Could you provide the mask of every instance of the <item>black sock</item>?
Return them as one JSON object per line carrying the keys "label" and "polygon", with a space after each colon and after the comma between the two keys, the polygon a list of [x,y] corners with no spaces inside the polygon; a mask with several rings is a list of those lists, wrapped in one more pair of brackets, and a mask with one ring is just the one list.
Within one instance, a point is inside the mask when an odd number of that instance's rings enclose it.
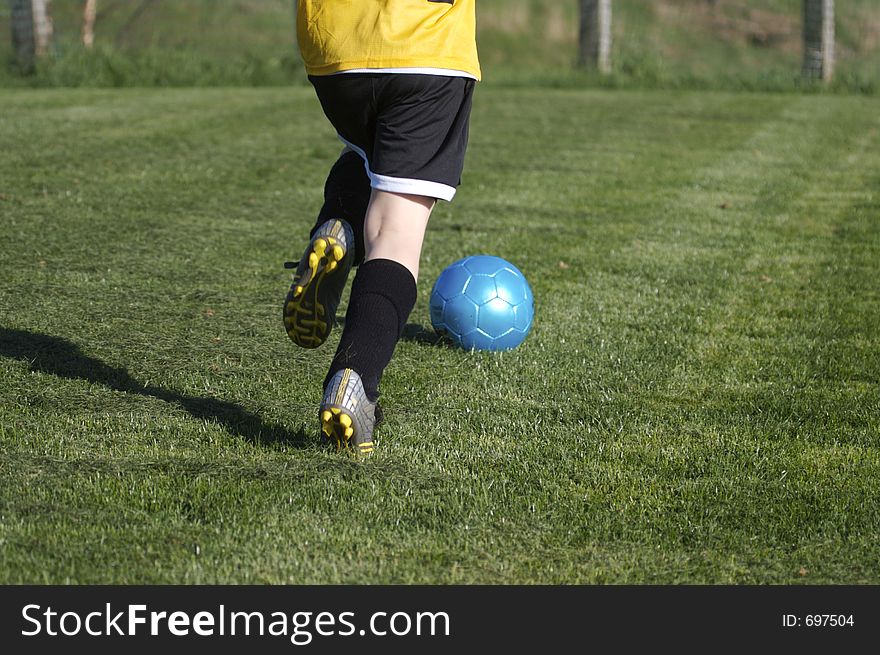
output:
{"label": "black sock", "polygon": [[355,256],[353,265],[357,266],[362,262],[365,254],[364,235],[364,224],[367,209],[371,195],[371,186],[365,168],[363,159],[355,152],[347,151],[333,165],[325,183],[324,192],[324,203],[320,211],[315,224],[311,231],[310,238],[327,220],[342,219],[349,223],[353,231],[355,240]]}
{"label": "black sock", "polygon": [[338,348],[324,383],[325,388],[334,374],[344,368],[351,368],[360,375],[367,395],[372,402],[378,399],[378,387],[383,371],[390,361],[394,350],[416,301],[416,283],[409,269],[394,261],[385,259],[369,260],[360,266],[353,282],[344,328]]}

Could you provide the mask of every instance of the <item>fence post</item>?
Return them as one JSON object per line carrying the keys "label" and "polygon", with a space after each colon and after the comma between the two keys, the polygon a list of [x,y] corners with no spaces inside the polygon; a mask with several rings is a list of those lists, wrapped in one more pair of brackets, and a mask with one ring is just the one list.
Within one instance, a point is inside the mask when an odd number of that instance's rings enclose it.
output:
{"label": "fence post", "polygon": [[14,57],[19,69],[23,73],[29,73],[33,71],[35,65],[36,49],[32,5],[32,0],[10,0],[11,20],[11,34]]}
{"label": "fence post", "polygon": [[86,0],[83,12],[82,35],[82,42],[85,48],[91,49],[94,44],[94,28],[96,19],[97,5],[97,0]]}
{"label": "fence post", "polygon": [[11,28],[12,46],[15,60],[20,71],[25,74],[33,73],[37,58],[46,55],[49,51],[51,45],[53,30],[49,10],[49,0],[10,0]]}
{"label": "fence post", "polygon": [[53,24],[51,19],[49,5],[51,0],[32,0],[32,8],[34,29],[35,51],[38,58],[48,54],[51,46],[53,34]]}
{"label": "fence post", "polygon": [[803,0],[803,38],[804,42],[803,75],[810,79],[819,79],[826,83],[832,80],[835,60],[835,41],[834,0]]}
{"label": "fence post", "polygon": [[604,75],[611,72],[612,19],[611,0],[580,0],[579,50],[578,65],[594,68]]}

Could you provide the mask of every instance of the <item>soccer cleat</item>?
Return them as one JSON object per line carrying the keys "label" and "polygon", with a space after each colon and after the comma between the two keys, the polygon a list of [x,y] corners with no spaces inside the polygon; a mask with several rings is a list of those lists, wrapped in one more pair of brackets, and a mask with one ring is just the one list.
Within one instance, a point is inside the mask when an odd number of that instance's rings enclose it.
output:
{"label": "soccer cleat", "polygon": [[319,412],[322,436],[328,442],[335,445],[338,450],[350,450],[363,455],[371,454],[374,448],[373,434],[375,426],[381,421],[382,415],[377,402],[371,402],[366,395],[360,376],[354,370],[345,368],[339,371],[332,377],[325,391]]}
{"label": "soccer cleat", "polygon": [[325,342],[336,322],[335,315],[354,258],[354,237],[350,226],[343,220],[333,219],[322,224],[314,234],[301,260],[296,264],[286,263],[286,267],[298,266],[284,304],[284,323],[288,336],[298,345],[305,348],[316,348]]}

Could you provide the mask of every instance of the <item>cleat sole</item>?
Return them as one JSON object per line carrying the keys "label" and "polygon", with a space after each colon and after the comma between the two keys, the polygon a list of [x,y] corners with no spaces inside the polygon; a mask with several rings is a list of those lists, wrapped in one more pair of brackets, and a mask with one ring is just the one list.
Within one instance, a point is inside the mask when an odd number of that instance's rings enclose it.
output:
{"label": "cleat sole", "polygon": [[354,236],[349,225],[343,219],[331,219],[320,226],[297,264],[290,289],[284,304],[284,325],[289,338],[302,347],[315,348],[323,344],[329,336],[336,323],[336,310],[353,262]]}
{"label": "cleat sole", "polygon": [[313,243],[307,260],[308,264],[294,282],[284,309],[284,324],[289,337],[301,347],[314,348],[322,345],[329,335],[336,317],[328,317],[325,306],[318,300],[319,290],[327,275],[332,275],[341,269],[339,264],[345,257],[345,249],[331,236],[316,239]]}
{"label": "cleat sole", "polygon": [[326,441],[336,446],[337,450],[342,450],[361,455],[371,454],[374,447],[373,432],[381,414],[378,404],[370,401],[365,392],[361,378],[354,370],[345,368],[333,374],[327,385],[319,412],[320,430]]}

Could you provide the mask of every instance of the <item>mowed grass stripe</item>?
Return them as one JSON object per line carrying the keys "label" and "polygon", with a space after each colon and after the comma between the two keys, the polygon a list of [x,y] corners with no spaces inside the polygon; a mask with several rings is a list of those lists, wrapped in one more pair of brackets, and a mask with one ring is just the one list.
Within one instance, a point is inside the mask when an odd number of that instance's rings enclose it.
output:
{"label": "mowed grass stripe", "polygon": [[[713,313],[724,314],[727,310],[727,305],[741,293],[738,268],[752,258],[753,250],[761,247],[760,225],[769,219],[759,214],[754,215],[745,228],[732,227],[727,224],[735,219],[719,207],[719,203],[735,207],[744,201],[755,211],[768,202],[760,196],[774,196],[783,188],[787,198],[797,197],[797,192],[791,188],[790,175],[797,176],[806,164],[823,170],[823,165],[834,160],[835,152],[826,153],[827,144],[822,139],[798,143],[798,138],[813,121],[820,127],[824,121],[834,125],[838,117],[831,107],[807,116],[810,104],[806,102],[795,106],[762,130],[739,151],[727,157],[724,163],[697,175],[691,189],[684,192],[679,202],[669,205],[667,215],[676,218],[672,223],[676,236],[689,231],[691,238],[683,238],[681,244],[662,243],[661,247],[666,256],[682,251],[683,255],[678,272],[692,278],[720,266],[726,267],[725,275],[731,282],[715,292],[719,295],[706,297],[703,305],[692,312],[680,311],[672,317],[685,321],[696,319],[690,326],[683,324],[656,332],[665,335],[671,332],[693,330],[696,324],[707,323],[706,331],[713,335]],[[699,488],[691,492],[695,497],[693,507],[708,513],[725,513],[725,505],[732,502],[716,489],[713,495],[711,487],[720,483],[723,487],[735,491],[738,484],[757,475],[760,483],[767,474],[766,459],[758,445],[755,458],[747,448],[742,451],[739,459],[730,458],[732,469],[726,470],[715,463],[715,469],[690,466],[691,470],[677,471],[691,474],[701,470],[706,479],[696,482]],[[705,452],[701,452],[699,425],[696,430],[691,425],[683,435],[675,434],[675,427],[646,443],[645,439],[633,439],[630,446],[625,443],[634,436],[621,425],[621,450],[638,449],[645,457],[635,457],[635,464],[642,468],[651,462],[659,463],[661,470],[671,456],[683,461],[710,459],[719,445],[731,445],[720,443],[710,426]],[[657,513],[658,522],[678,514],[684,525],[673,525],[667,537],[675,541],[682,539],[703,539],[711,547],[713,539],[712,530],[704,531],[707,521],[679,511],[674,504],[670,507],[668,497],[665,503],[661,501],[652,511]],[[657,490],[653,487],[664,482],[653,478],[646,481],[647,491],[636,489],[635,501],[632,496],[625,500],[639,512],[645,512],[644,500]],[[589,425],[573,420],[573,431],[567,436],[571,445],[576,448],[582,443],[584,433],[593,433]],[[774,156],[766,168],[751,168],[751,161],[760,147]],[[635,384],[644,384],[649,399],[652,380],[638,380],[637,371],[628,371],[636,380],[625,394],[643,402],[646,396],[633,393]],[[718,220],[715,228],[706,225],[707,220],[691,209],[696,204],[699,211],[718,217],[724,215],[725,220]],[[765,518],[773,520],[797,499],[793,498]],[[713,194],[704,190],[714,184],[724,188],[724,194]],[[579,515],[583,516],[584,507],[578,505],[572,513],[572,522]],[[558,467],[560,460],[548,457],[540,462],[549,462],[548,467]],[[645,358],[632,356],[633,366],[645,366]],[[659,220],[647,224],[649,233],[663,225]],[[707,238],[707,228],[720,233],[721,238],[713,239]],[[553,396],[546,400],[535,400],[534,406],[553,404]],[[723,244],[711,249],[699,245],[715,241]],[[575,400],[568,409],[576,416],[579,408]],[[689,340],[699,344],[701,328],[697,327],[697,334]],[[630,487],[617,490],[623,496],[634,491]],[[634,409],[633,413],[642,422],[645,413]],[[674,398],[679,404],[688,404],[688,398]],[[584,476],[587,480],[586,484],[595,484],[596,480]],[[745,570],[749,567],[737,567],[735,560],[730,567]],[[645,344],[646,350],[657,352],[650,344]],[[584,379],[575,379],[574,385],[584,384]],[[750,459],[757,461],[754,470],[749,464]],[[547,369],[551,376],[556,369],[551,366]],[[664,308],[655,306],[650,309],[660,312]],[[569,335],[570,342],[574,345],[578,342]],[[712,501],[719,501],[716,508],[711,507]],[[785,529],[786,522],[780,522],[780,528]],[[565,409],[561,407],[557,410],[562,415]],[[794,145],[786,153],[789,142]],[[841,146],[845,148],[850,144],[845,141]],[[639,491],[643,491],[643,498],[639,499]],[[679,364],[673,357],[669,362]],[[704,493],[708,485],[710,493]],[[791,571],[800,570],[795,566]],[[789,525],[798,523],[789,521]]]}
{"label": "mowed grass stripe", "polygon": [[[701,230],[715,205],[705,203],[694,207],[682,203],[681,190],[690,188],[701,169],[716,166],[719,159],[738,156],[740,146],[768,121],[773,121],[792,99],[785,97],[758,97],[749,103],[754,109],[744,121],[743,100],[725,95],[702,97],[692,94],[655,94],[541,93],[526,91],[522,96],[508,92],[491,95],[483,110],[483,126],[493,119],[493,128],[481,137],[480,122],[475,125],[474,159],[490,158],[501,163],[472,170],[474,185],[461,188],[461,204],[432,218],[425,267],[429,281],[451,260],[472,252],[494,252],[511,259],[530,276],[539,309],[530,344],[539,349],[566,342],[567,360],[588,345],[595,355],[584,360],[585,375],[568,383],[577,387],[588,380],[607,389],[617,375],[595,357],[600,354],[611,362],[640,345],[655,352],[660,345],[646,332],[659,315],[677,319],[655,296],[655,281],[668,274],[667,253],[639,252],[660,229],[663,248],[683,229]],[[544,384],[538,387],[501,385],[500,393],[518,393],[517,402],[532,401],[537,408],[555,400],[542,389],[552,379],[557,386],[567,385],[555,375],[570,375],[566,367],[549,366],[541,373]],[[515,354],[505,364],[513,379],[530,377],[519,365],[533,369],[540,361]],[[427,308],[430,285],[422,285],[421,299],[411,320],[429,326]],[[682,275],[695,274],[699,267],[686,260],[679,265]],[[426,380],[425,393],[437,391],[436,380]],[[455,395],[444,389],[441,394],[454,403]],[[627,294],[627,304],[616,302],[622,292]],[[414,347],[414,357],[423,357],[422,348]],[[670,157],[670,142],[675,144],[676,157]],[[702,110],[710,119],[696,120]],[[580,406],[567,403],[560,411]],[[391,366],[403,364],[400,357]],[[459,373],[453,370],[453,385]]]}
{"label": "mowed grass stripe", "polygon": [[[88,208],[50,198],[53,213],[44,215],[48,229],[31,232],[39,235],[37,263],[28,256],[11,282],[22,292],[22,285],[35,285],[31,301],[49,321],[60,319],[55,332],[76,337],[78,329],[87,327],[90,344],[125,334],[127,361],[118,361],[131,369],[131,356],[152,357],[176,348],[155,326],[162,322],[199,320],[206,306],[219,314],[212,322],[223,327],[266,326],[253,337],[267,340],[278,333],[272,329],[277,310],[274,291],[282,272],[266,275],[267,266],[276,267],[278,259],[259,257],[272,236],[274,250],[287,225],[277,219],[291,216],[291,223],[318,205],[293,203],[278,212],[258,201],[256,210],[248,215],[241,231],[229,227],[241,210],[242,198],[224,187],[219,197],[230,199],[232,212],[201,211],[211,217],[193,223],[186,206],[205,189],[216,190],[232,173],[213,180],[208,174],[192,182],[185,177],[188,171],[231,168],[245,172],[248,167],[238,162],[240,151],[258,160],[264,151],[240,145],[258,128],[268,133],[274,124],[307,125],[277,136],[278,143],[302,144],[304,132],[316,132],[311,126],[321,120],[316,107],[304,102],[302,90],[298,90],[298,111],[312,111],[308,116],[279,109],[275,98],[287,96],[275,90],[252,101],[266,114],[253,121],[249,113],[235,117],[241,121],[225,148],[214,153],[217,129],[212,113],[226,114],[224,106],[238,107],[244,103],[237,95],[226,103],[214,91],[203,95],[184,92],[129,97],[138,121],[146,114],[140,107],[170,114],[148,136],[159,136],[176,120],[184,120],[185,128],[199,127],[192,140],[202,146],[188,149],[183,159],[174,142],[163,138],[157,143],[136,131],[130,140],[108,139],[105,151],[114,156],[96,160],[89,154],[82,156],[86,167],[97,171],[81,177],[103,183],[76,187],[73,194],[91,197]],[[589,93],[587,98],[573,97],[594,111],[582,124],[591,131],[583,137],[596,147],[615,153],[611,144],[628,130],[616,126],[607,96]],[[237,312],[228,297],[253,286],[241,261],[244,248],[261,229],[265,237],[248,253],[247,267],[259,271],[266,304],[257,315],[248,315],[248,306]],[[139,193],[152,199],[146,205],[130,198],[120,203],[133,188],[106,163],[120,161],[119,171],[140,171],[139,164],[124,157],[129,151],[152,152],[169,163],[164,167],[151,166],[135,183]],[[338,149],[331,135],[324,134],[325,161],[298,167],[293,180],[275,173],[276,184],[299,190],[309,185],[299,172],[319,176]],[[626,125],[639,127],[639,141],[651,132],[645,124],[651,95],[626,97]],[[115,95],[104,93],[94,98],[86,92],[84,98],[72,100],[79,120],[87,121],[92,106],[100,116],[100,103],[109,98],[114,106],[119,104]],[[89,286],[93,299],[90,307],[76,301],[59,306],[69,296],[63,291],[68,283]],[[700,101],[691,95],[683,100],[664,97],[654,104],[666,108],[677,107],[693,116]],[[90,128],[102,135],[100,124],[64,131],[74,145],[78,137],[96,138]],[[544,119],[541,133],[534,136],[541,141],[549,137],[569,143]],[[186,343],[190,354],[204,351],[206,356],[219,349],[206,339],[202,344]],[[552,106],[552,100],[544,99],[538,108],[543,116]],[[101,232],[101,241],[83,240],[79,235]],[[428,284],[422,284],[422,313],[426,312]],[[510,93],[491,104],[512,106]],[[494,224],[475,215],[465,218],[475,224]],[[543,149],[541,167],[552,159],[552,151]],[[306,371],[315,358],[308,356],[300,358]],[[501,152],[502,160],[529,160]],[[625,160],[619,161],[616,176],[625,174]],[[724,97],[710,100],[712,105],[724,107]],[[257,186],[259,171],[246,178]],[[493,212],[493,218],[505,222],[509,217]],[[513,225],[522,226],[521,216],[513,215]],[[94,311],[99,298],[107,309]],[[324,376],[318,370],[308,384]],[[138,380],[143,378],[135,368],[131,373]],[[53,211],[59,208],[66,210],[61,217]],[[25,258],[28,248],[22,248],[19,255]],[[228,338],[222,331],[213,338]],[[468,198],[458,204],[467,208]],[[181,114],[181,105],[191,113]],[[310,218],[298,220],[307,226]],[[780,102],[767,101],[772,108]]]}
{"label": "mowed grass stripe", "polygon": [[[205,353],[205,376],[217,375],[211,368],[240,369],[246,349],[231,354],[211,340],[233,340],[221,332],[226,326],[244,343],[243,332],[266,342],[280,335],[278,289],[290,275],[279,266],[284,259],[297,257],[302,244],[286,248],[287,234],[300,236],[307,223],[303,216],[318,204],[324,166],[290,166],[315,143],[334,142],[331,131],[323,127],[313,94],[301,89],[260,93],[125,92],[126,102],[111,94],[70,93],[78,125],[40,140],[37,157],[56,147],[55,138],[63,138],[65,157],[84,167],[70,166],[70,177],[59,175],[53,163],[46,166],[53,181],[46,193],[23,194],[27,199],[16,213],[27,226],[27,238],[39,237],[31,247],[16,251],[22,262],[8,282],[19,294],[30,285],[32,306],[48,320],[43,326],[77,341],[89,353],[128,368],[137,382],[151,382],[131,362],[180,349],[181,333],[157,328],[164,324],[205,322],[204,311],[215,313],[218,332],[196,342],[186,341],[188,355]],[[99,115],[106,99],[126,118],[106,126],[90,121],[91,107]],[[98,346],[126,334],[126,358],[115,362]],[[87,306],[75,300],[63,305],[72,285],[96,300]],[[313,197],[308,204],[297,199],[304,188]],[[180,361],[165,361],[165,371],[180,367]],[[123,131],[127,119],[135,124],[130,136]],[[326,148],[327,165],[339,146]],[[189,134],[184,144],[175,139],[180,133]],[[255,366],[265,380],[265,364]],[[168,386],[166,376],[151,381]],[[314,180],[303,180],[302,171],[312,174]],[[252,298],[261,302],[255,313]],[[91,144],[103,151],[96,157]],[[231,118],[238,128],[227,129]],[[18,204],[19,192],[9,199]],[[100,239],[82,238],[97,233]]]}
{"label": "mowed grass stripe", "polygon": [[[876,382],[851,394],[846,380],[827,375],[820,363],[828,360],[848,362],[863,373],[872,367],[866,349],[855,356],[828,356],[835,342],[828,338],[852,317],[863,323],[872,306],[850,306],[823,329],[823,310],[832,299],[845,297],[839,277],[823,275],[829,266],[848,266],[836,250],[840,242],[832,236],[853,211],[852,199],[871,193],[868,179],[877,173],[873,121],[856,120],[844,110],[822,116],[805,103],[791,118],[791,143],[812,143],[813,151],[800,149],[778,162],[799,182],[800,191],[778,179],[756,177],[752,233],[759,248],[752,248],[743,271],[737,271],[726,301],[720,304],[691,357],[681,366],[660,400],[670,413],[680,409],[683,430],[660,429],[653,450],[666,466],[678,466],[693,479],[686,495],[713,515],[709,521],[697,521],[694,531],[707,546],[734,526],[766,523],[772,535],[760,548],[797,548],[785,555],[794,566],[820,576],[837,574],[827,557],[829,547],[863,553],[880,523],[872,481],[878,473],[876,409],[878,405]],[[829,170],[834,172],[848,198],[820,210],[809,202],[810,189],[827,181]],[[810,128],[816,124],[852,125],[850,135]],[[733,466],[728,476],[718,476],[719,451]],[[766,498],[765,507],[738,502],[738,495]],[[876,327],[861,335],[877,346]],[[751,458],[754,466],[738,468]],[[868,580],[863,569],[858,580]],[[723,175],[729,186],[732,175]]]}
{"label": "mowed grass stripe", "polygon": [[[740,338],[734,315],[750,316],[743,292],[785,246],[810,251],[787,212],[813,194],[833,191],[819,174],[813,186],[786,173],[836,162],[876,117],[867,103],[845,98],[700,94],[505,91],[484,88],[474,119],[474,145],[460,198],[432,218],[419,305],[411,320],[426,326],[429,282],[454,257],[486,250],[521,263],[537,292],[540,320],[522,349],[499,356],[460,353],[416,338],[402,342],[383,389],[389,418],[375,456],[361,464],[318,448],[313,414],[329,352],[302,353],[287,345],[274,302],[283,295],[287,275],[274,269],[283,237],[307,230],[337,145],[306,94],[298,100],[295,128],[280,119],[285,91],[188,93],[186,103],[208,109],[229,93],[229,106],[263,105],[280,143],[254,129],[251,113],[194,127],[185,149],[153,132],[126,143],[113,137],[106,159],[81,160],[84,171],[113,178],[112,203],[95,214],[72,207],[63,193],[33,194],[28,171],[11,170],[14,229],[6,233],[4,267],[16,280],[1,287],[9,324],[3,325],[0,402],[2,576],[11,581],[199,582],[707,582],[874,581],[877,549],[864,531],[876,518],[869,496],[878,474],[868,451],[873,423],[851,421],[837,391],[817,384],[811,392],[840,425],[841,446],[768,439],[764,429],[787,436],[788,417],[770,412],[762,426],[725,390],[738,389],[744,367],[723,358],[699,369],[692,363],[710,355],[704,344]],[[862,243],[876,243],[876,225],[860,216],[836,229],[840,250],[862,253],[845,284],[854,287],[876,270]],[[149,149],[157,165],[141,179],[109,164],[119,154]],[[858,212],[878,174],[875,159],[859,155],[864,177],[847,177]],[[795,459],[821,481],[811,497],[785,483]],[[161,108],[179,100],[173,92],[144,92],[132,100]],[[841,304],[835,314],[862,326],[869,303]],[[815,111],[819,143],[788,141],[798,125],[810,125]],[[783,341],[792,340],[792,324],[756,307]],[[868,383],[873,370],[845,354],[847,372]],[[816,297],[808,294],[792,298],[792,309],[808,314]],[[53,247],[43,266],[30,254],[44,239]],[[810,367],[799,347],[786,345],[799,367]],[[89,187],[90,202],[100,204],[100,186]],[[44,217],[40,224],[21,219],[30,212]],[[42,343],[54,356],[33,356]]]}

